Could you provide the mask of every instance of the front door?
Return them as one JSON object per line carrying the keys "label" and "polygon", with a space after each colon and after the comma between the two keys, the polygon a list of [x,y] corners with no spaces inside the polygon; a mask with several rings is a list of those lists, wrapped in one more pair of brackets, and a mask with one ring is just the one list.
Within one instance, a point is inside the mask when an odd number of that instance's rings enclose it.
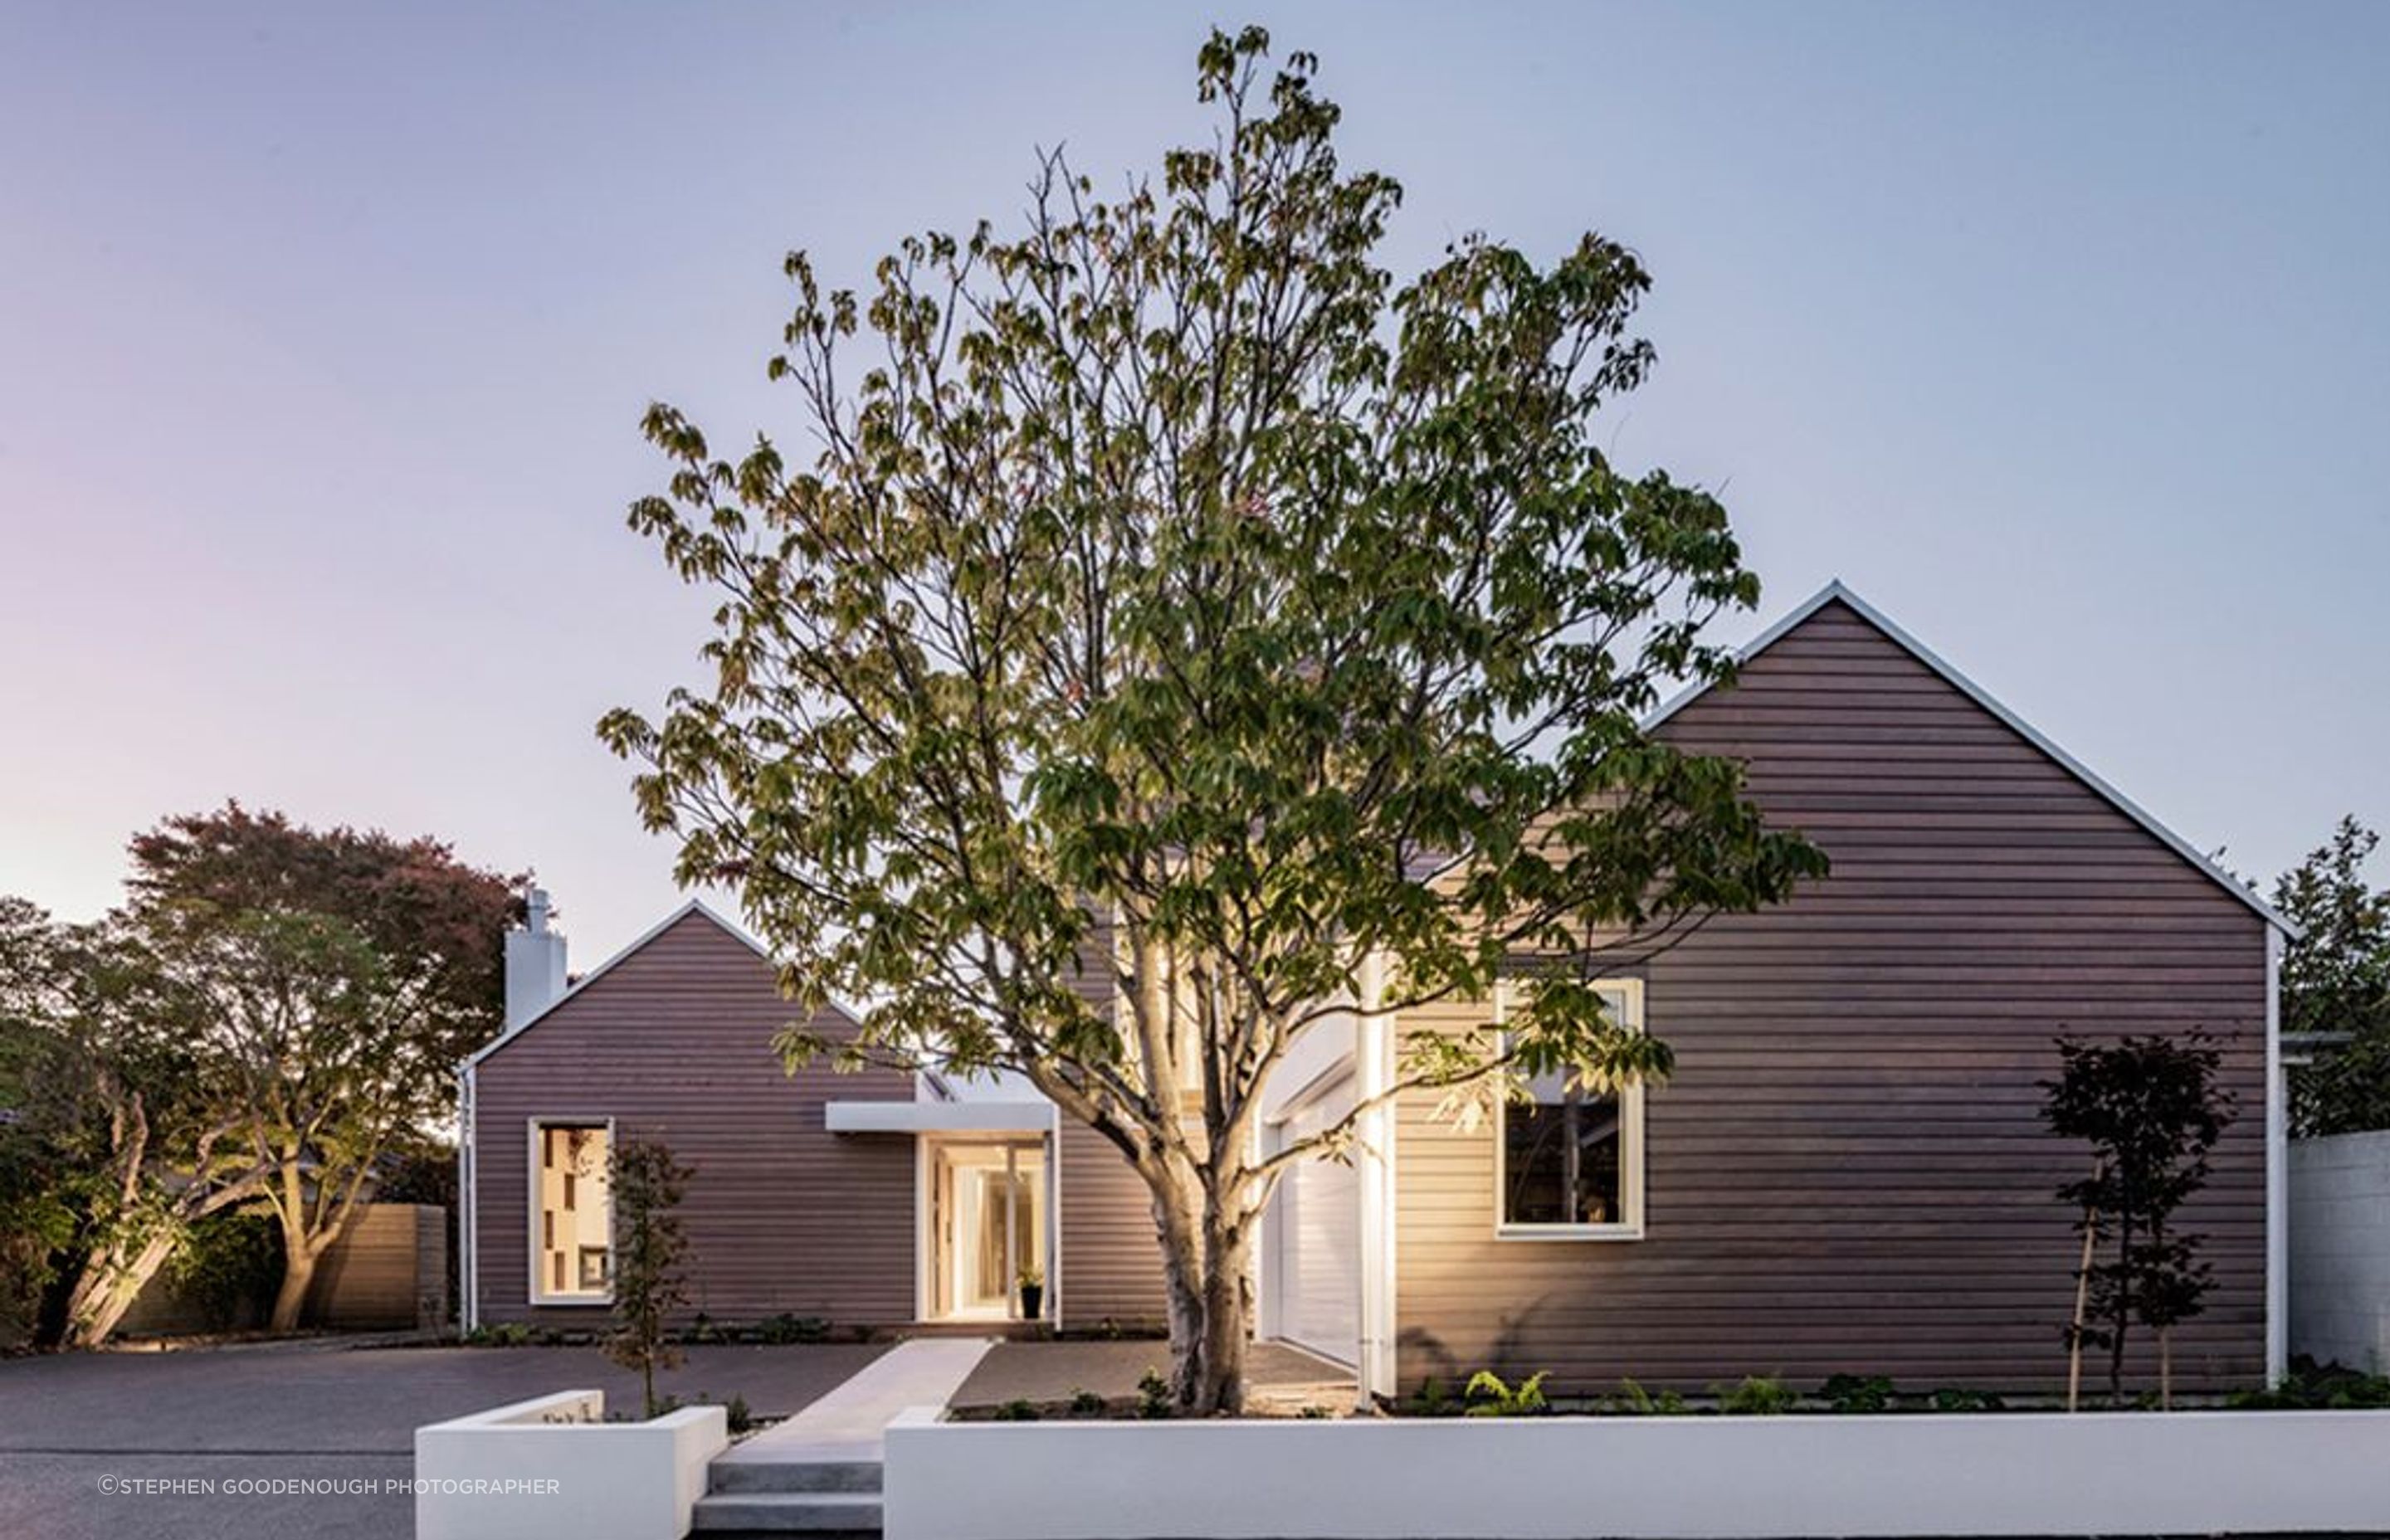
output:
{"label": "front door", "polygon": [[952,1141],[936,1142],[931,1149],[929,1306],[933,1319],[999,1320],[1019,1317],[1022,1276],[1034,1270],[1042,1282],[1047,1258],[1046,1165],[1042,1141]]}

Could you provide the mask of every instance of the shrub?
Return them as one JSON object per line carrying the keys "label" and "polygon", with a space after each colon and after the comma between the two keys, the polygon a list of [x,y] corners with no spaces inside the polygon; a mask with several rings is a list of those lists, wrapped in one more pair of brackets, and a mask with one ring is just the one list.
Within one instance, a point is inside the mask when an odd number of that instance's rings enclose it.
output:
{"label": "shrub", "polygon": [[1838,1373],[1829,1378],[1816,1393],[1833,1412],[1844,1414],[1880,1413],[1892,1409],[1896,1392],[1894,1381],[1881,1375],[1865,1377]]}
{"label": "shrub", "polygon": [[1149,1367],[1138,1381],[1138,1417],[1148,1419],[1162,1419],[1171,1418],[1176,1410],[1169,1383],[1154,1367]]}
{"label": "shrub", "polygon": [[1432,1418],[1454,1415],[1459,1407],[1439,1377],[1428,1376],[1412,1401],[1410,1409],[1414,1415]]}
{"label": "shrub", "polygon": [[478,1327],[464,1336],[463,1341],[469,1346],[515,1347],[529,1345],[533,1341],[533,1328],[526,1323],[508,1322]]}
{"label": "shrub", "polygon": [[1604,1403],[1608,1410],[1625,1415],[1658,1416],[1676,1416],[1687,1414],[1689,1408],[1682,1395],[1673,1390],[1651,1393],[1632,1378],[1621,1380],[1618,1392]]}
{"label": "shrub", "polygon": [[1542,1386],[1548,1371],[1539,1371],[1512,1386],[1490,1370],[1481,1370],[1471,1378],[1465,1390],[1465,1416],[1485,1418],[1506,1418],[1541,1415],[1549,1409]]}
{"label": "shrub", "polygon": [[997,1421],[1034,1421],[1040,1419],[1040,1414],[1036,1406],[1025,1398],[1016,1398],[997,1405],[992,1414],[992,1419]]}
{"label": "shrub", "polygon": [[1105,1415],[1107,1405],[1103,1397],[1088,1390],[1074,1387],[1069,1404],[1070,1415],[1076,1418],[1099,1418]]}
{"label": "shrub", "polygon": [[1963,1388],[1945,1387],[1932,1392],[1931,1399],[1934,1409],[1939,1412],[1981,1412],[2005,1409],[2005,1402],[1998,1394]]}
{"label": "shrub", "polygon": [[227,1212],[193,1222],[165,1270],[170,1282],[196,1308],[210,1329],[218,1331],[255,1323],[262,1303],[273,1298],[283,1275],[283,1244],[278,1226],[268,1213]]}
{"label": "shrub", "polygon": [[2294,1360],[2290,1372],[2281,1381],[2264,1391],[2234,1392],[2228,1404],[2238,1410],[2390,1409],[2390,1376],[2368,1374],[2336,1365],[2319,1366],[2304,1355]]}
{"label": "shrub", "polygon": [[801,1316],[782,1312],[760,1322],[757,1330],[758,1341],[768,1345],[826,1342],[831,1332],[830,1322],[819,1316]]}
{"label": "shrub", "polygon": [[1792,1411],[1802,1397],[1777,1377],[1748,1376],[1732,1387],[1712,1387],[1721,1412],[1730,1415],[1752,1416],[1775,1416]]}
{"label": "shrub", "polygon": [[[681,1409],[686,1405],[710,1404],[708,1396],[700,1392],[692,1403],[685,1403],[678,1395],[666,1394],[658,1397],[647,1404],[647,1419],[651,1420]],[[618,1408],[608,1411],[605,1416],[606,1422],[630,1422],[637,1419],[626,1411]]]}

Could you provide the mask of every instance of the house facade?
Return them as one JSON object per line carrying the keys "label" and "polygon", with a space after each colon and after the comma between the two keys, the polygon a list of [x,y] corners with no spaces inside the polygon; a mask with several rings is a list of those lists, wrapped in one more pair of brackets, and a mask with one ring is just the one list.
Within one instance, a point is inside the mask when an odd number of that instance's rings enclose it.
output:
{"label": "house facade", "polygon": [[[1001,1323],[1021,1317],[1021,1275],[1041,1276],[1040,1320],[1072,1328],[1145,1327],[1163,1318],[1162,1289],[1139,1180],[1090,1130],[1057,1127],[1053,1108],[1040,1097],[882,1068],[844,1073],[818,1064],[788,1074],[771,1043],[792,1018],[770,959],[743,930],[693,902],[567,988],[561,938],[548,925],[545,894],[534,894],[527,928],[508,937],[508,1028],[463,1071],[460,1272],[467,1328],[516,1322],[569,1330],[598,1326],[610,1303],[610,1214],[602,1174],[617,1140],[658,1138],[695,1170],[680,1211],[689,1243],[689,1315],[739,1324],[787,1314],[869,1328]],[[803,1023],[828,1041],[852,1041],[854,1020],[832,1007]]]}
{"label": "house facade", "polygon": [[[2038,1111],[2059,1034],[2202,1033],[2215,1043],[2238,1111],[2183,1226],[2204,1233],[2217,1288],[2172,1344],[2177,1389],[2191,1394],[2258,1384],[2283,1361],[2281,1093],[2274,983],[2284,924],[2247,891],[1852,593],[1831,585],[1747,648],[1738,684],[1672,702],[1650,725],[1666,741],[1746,762],[1752,799],[1828,852],[1832,874],[1761,915],[1721,917],[1658,951],[1623,943],[1596,959],[1614,1010],[1674,1046],[1678,1068],[1667,1084],[1595,1098],[1553,1084],[1472,1131],[1438,1121],[1427,1095],[1368,1115],[1355,1161],[1300,1165],[1282,1182],[1255,1262],[1259,1331],[1354,1367],[1365,1392],[1391,1396],[1487,1368],[1548,1373],[1556,1393],[1609,1392],[1622,1380],[1690,1391],[1759,1373],[1809,1385],[1836,1373],[1889,1376],[1908,1389],[2048,1390],[2062,1380],[2078,1239],[2054,1189],[2083,1173],[2084,1153],[2044,1131]],[[1004,1321],[1020,1314],[1019,1275],[1039,1271],[1046,1318],[1066,1330],[1160,1321],[1160,1263],[1141,1184],[1103,1140],[1034,1097],[884,1072],[782,1073],[769,1039],[789,1016],[767,960],[731,925],[693,905],[566,992],[537,913],[521,943],[526,1009],[467,1071],[468,1319],[583,1322],[605,1301],[602,1204],[584,1175],[601,1141],[657,1131],[699,1168],[688,1202],[694,1305],[720,1321],[792,1313],[874,1326]],[[1295,1141],[1390,1083],[1402,1036],[1499,1019],[1502,998],[1335,1021],[1310,1033],[1273,1080],[1266,1141]],[[834,1010],[810,1024],[829,1035],[854,1029]]]}

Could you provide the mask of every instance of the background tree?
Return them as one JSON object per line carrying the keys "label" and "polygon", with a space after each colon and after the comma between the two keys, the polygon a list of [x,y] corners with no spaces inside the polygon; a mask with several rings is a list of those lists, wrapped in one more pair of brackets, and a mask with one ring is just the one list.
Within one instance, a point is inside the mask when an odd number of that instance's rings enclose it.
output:
{"label": "background tree", "polygon": [[2390,1128],[2390,892],[2373,890],[2363,875],[2380,837],[2351,815],[2342,817],[2330,841],[2277,881],[2274,905],[2305,932],[2284,947],[2281,981],[2281,1024],[2285,1036],[2306,1039],[2308,1053],[2290,1070],[2290,1122],[2293,1134],[2302,1136]]}
{"label": "background tree", "polygon": [[62,960],[68,929],[56,924],[46,912],[19,898],[0,898],[0,1108],[7,1110],[0,1119],[0,1347],[21,1343],[40,1332],[54,1290],[67,1268],[81,1223],[78,1197],[90,1165],[80,1150],[89,1128],[71,1057]]}
{"label": "background tree", "polygon": [[[710,689],[675,694],[659,722],[618,711],[600,733],[642,769],[636,792],[648,825],[677,834],[684,881],[734,883],[800,1002],[866,1001],[862,1041],[844,1059],[1009,1067],[1114,1146],[1152,1196],[1182,1410],[1240,1405],[1253,1234],[1283,1171],[1349,1147],[1357,1119],[1401,1091],[1438,1088],[1469,1113],[1529,1073],[1568,1070],[1599,1085],[1666,1072],[1667,1047],[1608,1018],[1588,979],[1715,913],[1768,904],[1825,863],[1796,836],[1765,829],[1731,762],[1676,752],[1638,730],[1663,683],[1727,675],[1707,623],[1758,594],[1716,501],[1658,472],[1623,474],[1597,447],[1596,409],[1641,380],[1653,355],[1627,327],[1649,279],[1631,250],[1590,234],[1551,264],[1476,236],[1401,288],[1375,260],[1400,187],[1341,165],[1308,55],[1270,74],[1266,33],[1253,28],[1202,46],[1197,94],[1217,109],[1216,135],[1108,198],[1055,155],[1040,162],[1022,234],[910,238],[880,263],[872,293],[824,292],[803,254],[787,261],[798,300],[770,375],[791,383],[819,453],[792,466],[768,438],[734,463],[674,409],[652,408],[646,431],[675,465],[668,492],[632,509],[674,570],[720,596]],[[1507,1028],[1406,1037],[1395,1085],[1311,1139],[1257,1157],[1263,1086],[1301,1038],[1356,1002],[1378,1016],[1448,997],[1480,999],[1528,956]],[[793,1033],[782,1044],[793,1065],[825,1046]]]}
{"label": "background tree", "polygon": [[67,1168],[58,1130],[32,1110],[41,1088],[54,1083],[58,1034],[48,984],[56,929],[45,912],[21,898],[0,898],[0,1108],[7,1110],[0,1119],[0,1348],[31,1340],[40,1326],[45,1303],[75,1228],[74,1210],[59,1187]]}
{"label": "background tree", "polygon": [[2078,1307],[2065,1335],[2073,1354],[2088,1347],[2106,1349],[2111,1403],[2121,1403],[2129,1329],[2137,1321],[2158,1333],[2161,1402],[2170,1403],[2170,1330],[2198,1314],[2214,1285],[2210,1267],[2197,1256],[2201,1237],[2172,1228],[2175,1213],[2205,1184],[2211,1151],[2234,1111],[2230,1097],[2215,1084],[2221,1055],[2204,1039],[2145,1035],[2100,1044],[2060,1038],[2061,1076],[2042,1083],[2046,1095],[2041,1115],[2055,1135],[2087,1141],[2093,1156],[2093,1175],[2058,1188],[2059,1198],[2079,1212],[2087,1242],[2078,1277]]}
{"label": "background tree", "polygon": [[646,1417],[653,1418],[663,1411],[653,1386],[656,1371],[678,1366],[683,1356],[667,1336],[666,1324],[672,1313],[687,1303],[682,1266],[687,1244],[677,1210],[694,1169],[680,1162],[662,1140],[633,1138],[618,1142],[609,1161],[608,1176],[612,1226],[611,1280],[614,1326],[603,1344],[611,1362],[641,1372]]}
{"label": "background tree", "polygon": [[35,1309],[40,1330],[73,1346],[105,1341],[195,1223],[255,1199],[261,1192],[265,1170],[236,1139],[237,1125],[217,1116],[199,1089],[190,1009],[142,935],[117,918],[89,926],[61,925],[21,900],[0,901],[0,1093],[16,1115],[0,1133],[0,1163],[19,1309]]}
{"label": "background tree", "polygon": [[175,817],[133,841],[130,918],[144,933],[190,1019],[197,1088],[265,1176],[262,1193],[281,1227],[286,1265],[270,1320],[276,1331],[295,1328],[319,1261],[352,1222],[383,1158],[447,1113],[456,1063],[499,1030],[503,1017],[503,930],[520,909],[515,880],[457,862],[448,845],[341,828],[319,831],[232,803],[215,813]]}

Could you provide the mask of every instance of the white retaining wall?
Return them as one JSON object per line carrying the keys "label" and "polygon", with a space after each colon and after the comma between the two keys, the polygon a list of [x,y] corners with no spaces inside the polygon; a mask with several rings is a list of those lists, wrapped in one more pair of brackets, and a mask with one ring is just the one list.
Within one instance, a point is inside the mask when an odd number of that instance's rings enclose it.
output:
{"label": "white retaining wall", "polygon": [[602,1392],[569,1391],[418,1429],[415,1436],[416,1540],[679,1540],[689,1532],[691,1508],[706,1489],[708,1464],[729,1444],[726,1409],[720,1406],[689,1406],[648,1422],[604,1423]]}
{"label": "white retaining wall", "polygon": [[2390,1412],[2229,1412],[1649,1418],[1298,1421],[941,1423],[917,1410],[887,1431],[886,1540],[1259,1540],[1618,1537],[1893,1536],[2390,1531]]}
{"label": "white retaining wall", "polygon": [[2390,1130],[2296,1140],[2291,1144],[2289,1164],[2290,1322],[2291,1352],[2371,1372],[2390,1372]]}

